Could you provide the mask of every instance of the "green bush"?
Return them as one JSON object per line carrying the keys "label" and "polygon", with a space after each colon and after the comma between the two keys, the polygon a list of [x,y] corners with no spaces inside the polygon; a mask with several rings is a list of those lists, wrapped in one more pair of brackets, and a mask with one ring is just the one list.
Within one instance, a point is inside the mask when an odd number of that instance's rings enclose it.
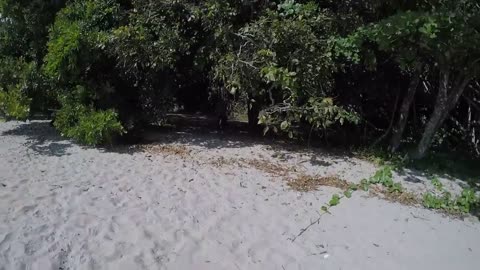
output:
{"label": "green bush", "polygon": [[32,93],[35,89],[35,85],[32,78],[36,67],[33,62],[28,62],[22,57],[19,58],[0,55],[0,113],[7,119],[26,120],[30,114],[31,100],[29,93]]}
{"label": "green bush", "polygon": [[74,136],[73,132],[74,128],[78,125],[79,120],[81,116],[87,114],[89,109],[84,105],[77,103],[63,100],[63,107],[56,113],[55,117],[54,126],[61,132],[62,136],[73,138]]}
{"label": "green bush", "polygon": [[64,103],[63,107],[57,112],[54,126],[61,132],[63,136],[74,139],[81,143],[88,145],[94,145],[107,144],[111,143],[113,139],[116,135],[120,135],[124,133],[124,129],[119,120],[117,113],[112,110],[95,110],[84,105],[70,101]]}
{"label": "green bush", "polygon": [[86,114],[82,115],[79,120],[78,125],[74,127],[73,131],[73,137],[82,143],[89,145],[95,145],[102,144],[111,143],[114,136],[122,134],[124,130],[121,124],[118,120],[118,115],[112,110],[108,110],[106,111],[91,111]]}
{"label": "green bush", "polygon": [[22,120],[23,121],[27,119],[30,114],[30,107],[31,99],[26,96],[22,92],[19,87],[12,87],[7,91],[0,91],[0,112],[4,115],[7,120],[12,119]]}
{"label": "green bush", "polygon": [[215,78],[223,83],[226,89],[233,94],[240,93],[248,93],[247,97],[261,109],[261,113],[257,123],[265,126],[264,133],[271,130],[275,132],[282,131],[288,133],[291,138],[300,125],[308,123],[312,131],[324,131],[335,124],[358,123],[358,116],[353,111],[334,102],[334,75],[337,70],[331,50],[330,36],[338,32],[338,27],[334,19],[334,14],[313,3],[303,4],[292,1],[283,1],[276,9],[267,12],[257,20],[245,25],[236,33],[237,47],[222,57],[214,68]]}

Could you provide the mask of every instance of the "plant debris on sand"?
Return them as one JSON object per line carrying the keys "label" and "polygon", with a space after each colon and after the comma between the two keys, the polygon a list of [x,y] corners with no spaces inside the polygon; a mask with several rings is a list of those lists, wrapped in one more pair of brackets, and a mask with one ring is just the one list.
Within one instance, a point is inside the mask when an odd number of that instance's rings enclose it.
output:
{"label": "plant debris on sand", "polygon": [[[306,175],[301,175],[298,177],[290,180],[287,184],[289,187],[296,191],[303,192],[308,192],[318,190],[318,188],[322,186],[333,187],[337,188],[343,191],[347,191],[348,189],[354,187],[358,186],[354,184],[335,176],[318,177]],[[404,191],[400,192],[392,192],[380,185],[372,185],[369,190],[369,195],[373,196],[392,202],[396,202],[405,205],[413,206],[416,205],[420,205],[421,203],[420,199],[412,193]]]}
{"label": "plant debris on sand", "polygon": [[395,202],[399,203],[403,205],[412,206],[416,206],[421,205],[421,200],[414,194],[413,193],[404,191],[400,192],[391,192],[382,186],[375,186],[371,187],[369,194],[372,196],[380,198],[390,202]]}
{"label": "plant debris on sand", "polygon": [[155,144],[157,145],[147,145],[141,146],[141,149],[146,152],[150,154],[160,154],[168,156],[169,155],[173,155],[178,156],[184,158],[190,157],[191,155],[192,150],[187,147],[183,145],[161,145]]}
{"label": "plant debris on sand", "polygon": [[301,175],[296,178],[289,181],[287,185],[294,190],[301,192],[306,192],[318,190],[320,186],[336,187],[342,190],[347,190],[350,184],[345,180],[341,179],[337,176],[317,177],[305,175]]}
{"label": "plant debris on sand", "polygon": [[212,159],[208,162],[218,168],[226,166],[236,166],[244,168],[252,168],[270,175],[287,179],[290,174],[298,172],[298,169],[292,166],[272,162],[267,160],[261,159],[230,158],[221,157]]}

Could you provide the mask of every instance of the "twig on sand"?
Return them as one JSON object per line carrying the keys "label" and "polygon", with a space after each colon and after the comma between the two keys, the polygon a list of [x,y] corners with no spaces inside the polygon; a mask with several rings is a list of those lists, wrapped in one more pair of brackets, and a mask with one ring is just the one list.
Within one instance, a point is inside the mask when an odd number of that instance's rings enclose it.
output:
{"label": "twig on sand", "polygon": [[50,185],[53,187],[49,190],[51,191],[55,191],[54,190],[63,188],[63,186],[59,185]]}
{"label": "twig on sand", "polygon": [[411,212],[412,217],[416,218],[417,219],[426,220],[424,221],[429,221],[429,219],[418,216],[417,216]]}
{"label": "twig on sand", "polygon": [[293,242],[302,235],[314,225],[319,223],[321,219],[324,214],[327,214],[327,212],[323,212],[325,213],[319,213],[319,217],[315,220],[311,222],[308,226],[300,230],[299,234],[292,238],[287,239],[292,241],[290,242]]}

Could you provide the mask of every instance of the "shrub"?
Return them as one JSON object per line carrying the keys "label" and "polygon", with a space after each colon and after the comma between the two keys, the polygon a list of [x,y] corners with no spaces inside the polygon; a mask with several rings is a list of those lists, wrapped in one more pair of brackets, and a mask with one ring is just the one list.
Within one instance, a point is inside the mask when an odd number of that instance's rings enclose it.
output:
{"label": "shrub", "polygon": [[73,138],[74,136],[73,132],[74,128],[78,125],[79,120],[81,116],[87,114],[88,110],[86,106],[82,104],[64,100],[62,108],[56,113],[55,117],[54,126],[61,132],[62,136]]}
{"label": "shrub", "polygon": [[121,135],[124,131],[123,127],[119,121],[117,113],[112,110],[100,111],[94,111],[92,110],[85,114],[81,115],[78,124],[72,130],[72,137],[82,143],[89,145],[107,144],[111,143],[115,135]]}
{"label": "shrub", "polygon": [[118,119],[118,116],[116,112],[112,110],[96,110],[74,101],[69,100],[69,101],[64,100],[63,107],[57,112],[54,126],[61,132],[63,136],[74,139],[81,143],[88,145],[94,145],[107,144],[111,143],[113,139],[116,135],[120,135],[125,132],[123,127]]}
{"label": "shrub", "polygon": [[18,58],[1,55],[0,58],[0,113],[2,114],[8,119],[26,120],[30,114],[31,99],[29,94],[36,90],[36,84],[34,83],[33,76],[34,75],[36,66],[33,62],[28,62],[22,57]]}
{"label": "shrub", "polygon": [[5,116],[7,120],[12,119],[22,120],[26,120],[30,114],[30,107],[31,99],[24,95],[19,87],[12,87],[7,91],[0,91],[0,112]]}

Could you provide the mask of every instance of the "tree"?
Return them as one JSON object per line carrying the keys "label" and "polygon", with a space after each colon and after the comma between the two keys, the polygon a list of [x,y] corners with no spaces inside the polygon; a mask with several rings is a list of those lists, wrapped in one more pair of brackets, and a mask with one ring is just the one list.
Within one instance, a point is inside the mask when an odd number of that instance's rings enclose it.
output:
{"label": "tree", "polygon": [[438,78],[438,91],[433,111],[425,127],[424,132],[413,157],[419,158],[424,157],[431,144],[436,132],[455,107],[460,97],[467,86],[478,73],[479,61],[479,20],[478,16],[480,7],[471,1],[462,1],[453,7],[449,1],[441,1],[436,5],[430,6],[428,10],[412,11],[401,12],[371,25],[360,29],[350,36],[339,40],[339,50],[344,54],[355,60],[359,60],[359,47],[366,41],[372,41],[378,45],[378,49],[392,54],[402,69],[411,72],[412,76],[410,85],[400,110],[399,117],[391,142],[391,150],[397,149],[405,127],[410,107],[424,67]]}
{"label": "tree", "polygon": [[448,5],[439,9],[431,13],[432,29],[425,29],[425,32],[429,33],[431,38],[427,44],[428,48],[427,51],[430,52],[438,73],[438,92],[433,111],[431,116],[427,124],[414,156],[418,158],[424,157],[431,143],[436,132],[448,117],[450,113],[456,106],[460,98],[467,87],[479,73],[480,65],[480,6],[472,1],[460,1],[454,9]]}
{"label": "tree", "polygon": [[45,111],[52,101],[48,88],[48,83],[39,70],[46,52],[46,43],[48,39],[48,29],[53,22],[55,15],[63,5],[65,1],[42,1],[38,0],[26,1],[0,0],[0,7],[0,94],[3,98],[1,111],[9,117],[24,120],[29,117],[32,111]]}
{"label": "tree", "polygon": [[[337,31],[329,12],[321,9],[313,3],[305,4],[300,4],[293,1],[286,1],[278,5],[277,10],[268,12],[257,20],[239,30],[236,34],[238,40],[233,51],[228,53],[221,59],[216,67],[216,78],[224,83],[225,87],[233,94],[239,92],[247,93],[247,97],[251,107],[255,106],[258,111],[263,110],[259,123],[266,125],[265,132],[269,130],[283,130],[293,136],[292,126],[307,122],[311,125],[312,129],[323,129],[337,122],[354,121],[355,117],[346,110],[333,104],[333,100],[330,96],[333,88],[333,75],[335,68],[328,38],[331,33]],[[254,118],[249,121],[258,121],[258,115]]]}
{"label": "tree", "polygon": [[[478,95],[472,86],[478,77],[479,4],[472,0],[377,1],[243,0],[157,0],[69,0],[0,0],[0,105],[2,113],[11,117],[24,118],[35,112],[58,108],[56,127],[64,133],[90,143],[111,141],[97,134],[123,134],[123,126],[131,135],[147,125],[161,123],[168,111],[182,109],[186,112],[212,113],[216,107],[223,117],[230,103],[248,112],[249,123],[253,127],[264,126],[265,131],[284,132],[292,137],[305,134],[335,134],[350,146],[388,138],[390,151],[396,151],[410,143],[418,143],[415,156],[422,157],[432,145],[461,144],[472,150],[478,143],[477,111]],[[424,127],[422,134],[417,131]]]}
{"label": "tree", "polygon": [[34,61],[40,65],[46,52],[45,45],[48,39],[48,29],[53,22],[56,14],[65,4],[65,0],[53,0],[49,1],[37,0],[1,0],[0,3],[0,37],[0,52],[3,56],[8,55],[14,57],[22,57],[29,61]]}
{"label": "tree", "polygon": [[84,143],[94,145],[112,141],[112,137],[123,133],[123,128],[118,118],[127,119],[133,115],[129,109],[135,108],[138,98],[136,94],[121,77],[115,69],[115,64],[106,48],[112,30],[119,25],[123,17],[121,1],[111,0],[106,1],[94,0],[83,1],[75,0],[69,2],[58,14],[50,31],[47,46],[48,52],[44,59],[43,71],[52,82],[52,87],[60,106],[54,124],[65,136],[74,138]]}

